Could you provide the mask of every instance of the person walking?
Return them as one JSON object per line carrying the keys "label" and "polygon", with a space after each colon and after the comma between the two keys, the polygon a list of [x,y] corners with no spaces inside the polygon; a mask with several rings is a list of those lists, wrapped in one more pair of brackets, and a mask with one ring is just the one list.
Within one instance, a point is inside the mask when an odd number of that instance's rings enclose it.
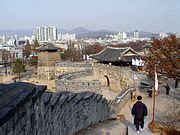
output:
{"label": "person walking", "polygon": [[165,86],[166,90],[166,95],[169,95],[170,88],[168,84]]}
{"label": "person walking", "polygon": [[142,96],[138,96],[137,99],[138,101],[134,104],[132,109],[131,112],[131,113],[134,117],[134,123],[136,127],[137,133],[139,133],[139,126],[141,127],[140,131],[141,129],[141,132],[144,126],[144,119],[146,115],[147,117],[148,112],[147,108],[145,104],[141,102],[142,98]]}
{"label": "person walking", "polygon": [[175,88],[178,88],[178,79],[176,79],[175,82]]}
{"label": "person walking", "polygon": [[151,86],[148,90],[148,98],[152,98],[152,88]]}

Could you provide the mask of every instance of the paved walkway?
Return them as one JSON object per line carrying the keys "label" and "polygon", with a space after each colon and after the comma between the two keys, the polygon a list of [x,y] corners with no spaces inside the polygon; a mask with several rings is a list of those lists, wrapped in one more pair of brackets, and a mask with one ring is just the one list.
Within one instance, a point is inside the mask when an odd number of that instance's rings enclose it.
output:
{"label": "paved walkway", "polygon": [[109,100],[114,100],[116,96],[117,98],[118,94],[119,93],[109,90],[109,87],[103,87],[105,86],[101,87],[103,97],[104,97]]}
{"label": "paved walkway", "polygon": [[[132,123],[133,123],[133,118],[131,114],[131,109],[136,100],[133,101],[128,101],[124,106],[119,113],[120,115],[124,115],[125,117],[126,118],[122,121],[117,120],[115,121],[111,121],[104,123],[102,123],[96,127],[89,129],[83,130],[82,134],[79,135],[126,135],[126,130],[128,130],[128,134],[131,135],[136,135],[137,133]],[[180,103],[178,99],[180,98],[180,97],[176,98],[173,97],[174,94],[172,93],[169,96],[164,94],[165,93],[162,93],[157,96],[156,97],[156,103],[155,116],[155,120],[157,120],[163,122],[173,121],[174,119],[172,118],[175,118],[174,124],[179,127],[180,125],[180,117],[178,114],[179,111],[180,113]],[[148,115],[145,120],[145,126],[142,132],[138,133],[141,135],[159,135],[159,133],[151,133],[147,126],[150,121],[151,123],[152,119],[152,103],[153,99],[147,98],[147,94],[145,93],[141,93],[139,94],[143,96],[142,102],[145,103],[148,109]],[[173,89],[173,92],[176,91],[176,92],[180,90],[180,89]],[[160,88],[160,91],[164,91],[164,88]],[[125,128],[128,127],[128,129]]]}
{"label": "paved walkway", "polygon": [[[125,119],[121,122],[128,127],[128,135],[136,135],[137,133],[134,125],[132,124],[134,119],[131,114],[131,109],[133,105],[136,101],[131,101],[127,102],[120,112],[119,114],[121,114],[125,116]],[[141,102],[143,102],[147,105],[148,111],[149,112],[150,112],[145,120],[144,128],[142,132],[138,133],[144,135],[152,135],[152,134],[148,128],[147,126],[149,122],[150,122],[152,117],[151,118],[152,113],[151,113],[152,111],[151,106],[151,102],[150,100],[152,99],[145,99],[145,97],[142,93],[141,95],[143,96],[143,101]]]}
{"label": "paved walkway", "polygon": [[[166,123],[170,121],[174,121],[174,126],[175,124],[178,128],[180,125],[180,117],[178,114],[179,111],[180,113],[180,104],[179,99],[180,97],[178,98],[172,96],[173,94],[173,93],[169,95],[169,96],[162,93],[157,96],[156,95],[155,120],[157,120],[161,122],[165,122]],[[136,133],[132,124],[130,123],[133,123],[133,118],[131,114],[131,109],[133,105],[136,101],[130,101],[125,104],[125,105],[119,113],[119,114],[123,114],[128,122],[129,128],[128,126],[129,135],[133,135],[136,134]],[[142,97],[143,97],[142,102],[144,102],[146,105],[148,109],[148,115],[146,119],[145,120],[145,126],[143,132],[141,132],[141,134],[146,135],[151,134],[147,126],[152,120],[152,107],[153,99],[147,98],[147,95],[143,93],[141,93]],[[174,90],[172,91],[179,91],[179,89]],[[161,91],[163,89],[162,87]]]}
{"label": "paved walkway", "polygon": [[125,125],[118,120],[112,120],[114,121],[110,121],[102,123],[93,128],[89,128],[81,131],[80,133],[76,134],[77,135],[126,135],[126,130],[127,130]]}

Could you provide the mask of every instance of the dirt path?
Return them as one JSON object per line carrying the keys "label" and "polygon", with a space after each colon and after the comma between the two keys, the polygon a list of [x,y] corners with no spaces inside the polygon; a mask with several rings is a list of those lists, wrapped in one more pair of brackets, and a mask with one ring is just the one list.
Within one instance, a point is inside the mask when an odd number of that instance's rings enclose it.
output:
{"label": "dirt path", "polygon": [[105,122],[100,124],[95,127],[90,128],[83,130],[75,135],[126,135],[126,130],[127,130],[125,125],[120,122],[119,120],[114,120],[116,121],[111,121]]}
{"label": "dirt path", "polygon": [[27,82],[39,85],[46,85],[48,90],[52,91],[50,92],[55,92],[55,80],[43,80],[36,78],[31,78],[27,80],[23,80],[23,82]]}
{"label": "dirt path", "polygon": [[15,77],[17,76],[15,75],[7,75],[9,76],[2,75],[4,76],[0,76],[0,82],[5,83],[10,82],[14,82],[11,80]]}
{"label": "dirt path", "polygon": [[[119,113],[120,115],[124,115],[125,117],[125,119],[124,120],[120,122],[119,120],[107,122],[108,123],[102,123],[98,126],[94,128],[83,130],[80,135],[126,135],[126,128],[128,125],[128,131],[129,135],[135,135],[137,134],[135,129],[132,123],[133,123],[133,118],[131,114],[131,109],[136,100],[132,101],[128,101],[124,106]],[[168,121],[172,121],[175,117],[174,125],[178,126],[179,128],[180,124],[180,118],[178,114],[179,114],[180,110],[180,103],[178,99],[174,99],[172,96],[168,96],[164,94],[159,94],[156,98],[155,121],[156,120],[167,123]],[[159,133],[156,133],[152,134],[148,128],[148,126],[147,128],[148,123],[152,121],[152,99],[148,98],[147,97],[146,93],[141,93],[139,94],[143,97],[142,102],[145,103],[148,109],[148,115],[145,120],[145,126],[142,132],[141,132],[138,134],[144,135],[159,135]]]}
{"label": "dirt path", "polygon": [[109,87],[101,87],[103,97],[104,97],[109,100],[114,100],[117,95],[118,97],[118,93],[114,92],[109,90]]}

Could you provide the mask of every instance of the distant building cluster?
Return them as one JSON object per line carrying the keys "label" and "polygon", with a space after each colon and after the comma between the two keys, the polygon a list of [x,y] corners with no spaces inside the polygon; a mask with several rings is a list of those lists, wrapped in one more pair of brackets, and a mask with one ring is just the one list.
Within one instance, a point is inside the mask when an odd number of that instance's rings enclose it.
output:
{"label": "distant building cluster", "polygon": [[[1,54],[5,55],[4,54],[3,52],[8,51],[5,53],[9,53],[7,56],[9,57],[10,55],[14,57],[15,58],[23,58],[23,51],[25,47],[23,47],[27,44],[27,40],[31,45],[33,45],[36,39],[39,43],[41,45],[48,43],[50,43],[61,50],[62,51],[69,49],[79,50],[79,51],[83,52],[83,48],[88,45],[92,45],[97,43],[101,45],[116,45],[120,43],[125,43],[141,41],[151,41],[151,37],[144,37],[142,38],[139,31],[137,30],[134,31],[132,35],[132,32],[131,35],[127,32],[118,32],[117,34],[113,35],[106,35],[105,38],[82,38],[76,39],[76,34],[68,33],[58,33],[57,28],[53,26],[39,26],[34,29],[34,35],[29,36],[25,35],[20,37],[16,35],[1,35],[0,38],[0,50]],[[159,33],[159,38],[161,39],[166,37],[170,34],[166,33]],[[175,37],[180,38],[180,33],[177,33]]]}
{"label": "distant building cluster", "polygon": [[57,28],[53,26],[39,26],[41,27],[36,27],[35,32],[35,38],[40,42],[49,42],[64,41],[72,41],[76,39],[76,35],[75,34],[71,34],[67,33],[65,34],[59,33],[58,35]]}
{"label": "distant building cluster", "polygon": [[33,43],[35,38],[34,36],[30,37],[26,36],[17,38],[19,37],[16,35],[12,36],[8,36],[2,35],[4,36],[0,36],[0,53],[2,54],[2,58],[0,55],[0,64],[3,61],[9,62],[17,58],[23,58],[23,55],[24,45],[26,45],[28,39],[29,41],[29,43]]}
{"label": "distant building cluster", "polygon": [[65,34],[60,33],[58,34],[57,28],[53,26],[39,26],[34,29],[34,35],[30,36],[24,36],[20,37],[16,35],[4,35],[0,36],[0,52],[4,55],[2,52],[7,51],[14,59],[19,58],[23,58],[23,53],[24,47],[27,43],[27,41],[32,45],[36,39],[38,41],[40,45],[43,44],[50,43],[55,44],[53,45],[60,48],[64,48],[66,50],[69,48],[81,49],[82,48],[82,44],[78,44],[80,43],[76,40],[76,35],[67,33]]}
{"label": "distant building cluster", "polygon": [[3,45],[22,45],[22,46],[26,44],[27,40],[28,40],[31,45],[34,41],[35,39],[35,36],[34,35],[30,36],[17,37],[19,36],[15,35],[11,36],[13,35],[9,36],[10,35],[2,35],[4,36],[0,36],[0,46]]}
{"label": "distant building cluster", "polygon": [[129,36],[128,35],[126,32],[119,32],[115,35],[106,35],[106,38],[104,39],[100,38],[98,39],[88,38],[90,39],[85,39],[85,42],[92,44],[95,43],[99,43],[107,45],[107,44],[111,44],[115,45],[113,44],[126,43],[132,42],[143,41],[148,41],[152,39],[149,37],[141,38],[139,34],[139,31],[137,30],[136,29],[133,33],[133,35]]}
{"label": "distant building cluster", "polygon": [[47,26],[49,27],[43,26],[39,26],[41,27],[36,27],[35,32],[35,38],[39,41],[47,42],[48,41],[56,41],[57,39],[57,28],[53,26]]}

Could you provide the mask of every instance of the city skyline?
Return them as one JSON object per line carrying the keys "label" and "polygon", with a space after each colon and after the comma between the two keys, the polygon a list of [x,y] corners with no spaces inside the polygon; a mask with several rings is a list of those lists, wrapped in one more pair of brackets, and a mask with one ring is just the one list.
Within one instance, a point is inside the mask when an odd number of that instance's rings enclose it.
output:
{"label": "city skyline", "polygon": [[45,25],[54,26],[61,29],[66,29],[70,30],[77,27],[84,27],[88,29],[94,30],[98,30],[105,29],[115,31],[133,31],[136,29],[141,31],[158,32],[180,32],[180,27],[177,26],[180,22],[180,15],[177,13],[180,12],[180,1],[176,0],[171,1],[167,0],[162,1],[160,0],[150,0],[152,1],[144,0],[140,0],[136,1],[130,0],[113,0],[109,1],[105,0],[99,0],[97,1],[93,0],[89,1],[77,0],[76,1],[70,0],[64,1],[66,0],[57,1],[59,0],[41,0],[37,1],[33,0],[29,1],[17,0],[12,1],[8,0],[1,1],[0,10],[2,14],[0,16],[2,18],[0,24],[0,29],[12,29],[10,30],[19,29],[33,29],[38,26],[43,26]]}

